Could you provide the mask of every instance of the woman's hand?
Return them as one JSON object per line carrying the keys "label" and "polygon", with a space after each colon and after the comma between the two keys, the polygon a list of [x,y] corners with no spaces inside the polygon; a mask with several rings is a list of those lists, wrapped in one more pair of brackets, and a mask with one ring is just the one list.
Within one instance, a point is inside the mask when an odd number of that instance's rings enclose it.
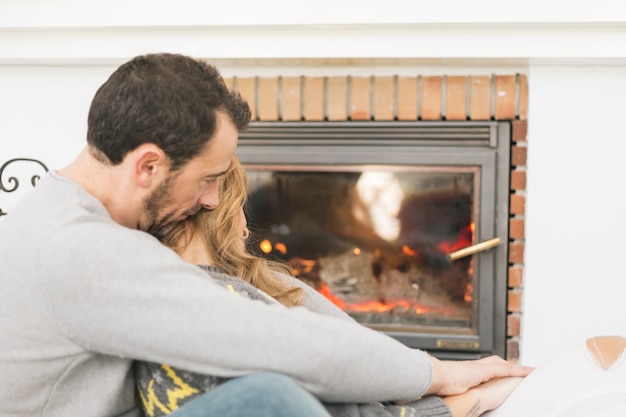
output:
{"label": "woman's hand", "polygon": [[445,397],[443,400],[448,406],[453,417],[475,417],[483,414],[500,406],[509,396],[524,378],[522,377],[503,377],[493,379],[469,390],[462,394]]}

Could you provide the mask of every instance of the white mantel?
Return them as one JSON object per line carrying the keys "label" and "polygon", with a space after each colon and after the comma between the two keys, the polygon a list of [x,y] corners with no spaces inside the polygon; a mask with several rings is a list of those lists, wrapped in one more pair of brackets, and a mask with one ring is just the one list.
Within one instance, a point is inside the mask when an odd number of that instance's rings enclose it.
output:
{"label": "white mantel", "polygon": [[[526,73],[529,81],[529,115],[524,308],[520,361],[536,366],[586,337],[601,333],[626,334],[626,322],[619,307],[626,292],[623,265],[626,230],[622,208],[626,138],[623,125],[626,93],[626,8],[621,1],[478,1],[323,0],[298,2],[283,0],[228,2],[114,0],[82,2],[78,0],[0,0],[0,162],[18,156],[39,158],[55,169],[67,163],[84,144],[87,111],[92,95],[116,66],[135,55],[158,51],[177,52],[210,59],[219,65],[225,75],[261,75],[373,73],[422,74]],[[6,211],[5,197],[0,193],[0,199]]]}
{"label": "white mantel", "polygon": [[412,0],[324,0],[295,2],[284,0],[216,2],[157,0],[93,0],[85,3],[75,0],[6,0],[0,3],[0,62],[107,63],[122,61],[141,52],[172,50],[191,55],[227,59],[256,58],[393,58],[486,59],[496,64],[520,59],[528,63],[564,61],[578,63],[595,59],[623,61],[626,42],[626,8],[621,0],[529,0],[524,2],[485,0],[448,0],[440,1]]}

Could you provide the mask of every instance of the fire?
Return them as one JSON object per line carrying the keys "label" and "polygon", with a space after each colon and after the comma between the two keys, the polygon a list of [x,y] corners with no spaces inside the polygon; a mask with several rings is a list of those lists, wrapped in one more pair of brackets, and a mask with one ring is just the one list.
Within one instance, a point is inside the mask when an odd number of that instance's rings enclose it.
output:
{"label": "fire", "polygon": [[473,286],[471,283],[467,285],[466,292],[464,296],[464,301],[469,302],[473,301],[472,300],[473,292]]}
{"label": "fire", "polygon": [[460,230],[459,234],[459,238],[454,242],[446,241],[439,243],[438,247],[443,253],[449,254],[455,251],[471,245],[473,241],[474,232],[475,226],[473,222],[466,227]]}
{"label": "fire", "polygon": [[278,251],[283,255],[286,255],[287,251],[287,248],[285,244],[280,242],[279,242],[275,244],[274,249]]}
{"label": "fire", "polygon": [[299,277],[304,274],[309,274],[313,271],[317,264],[318,261],[299,258],[294,258],[289,261],[289,263],[292,268],[294,276]]}
{"label": "fire", "polygon": [[402,252],[407,255],[410,256],[415,256],[417,255],[417,251],[412,250],[411,248],[406,245],[403,245],[402,248]]}
{"label": "fire", "polygon": [[410,311],[419,314],[425,314],[434,312],[438,312],[445,315],[452,315],[452,309],[440,307],[433,307],[421,305],[411,300],[405,299],[399,299],[392,301],[385,302],[379,301],[372,301],[348,304],[344,310],[356,312],[372,312],[383,313],[395,310],[399,310],[407,312]]}
{"label": "fire", "polygon": [[270,241],[266,239],[262,241],[261,241],[259,245],[260,250],[267,254],[271,252],[272,250],[272,245]]}
{"label": "fire", "polygon": [[425,314],[434,312],[438,312],[445,315],[452,315],[452,309],[441,307],[433,307],[421,305],[409,299],[400,299],[386,302],[380,301],[369,301],[357,303],[347,303],[342,299],[334,294],[326,284],[322,284],[317,290],[330,301],[339,308],[347,312],[370,312],[383,313],[399,309],[406,312],[411,311],[417,314]]}
{"label": "fire", "polygon": [[347,306],[345,302],[340,298],[333,294],[328,285],[324,284],[323,283],[319,289],[318,287],[318,291],[334,304],[339,308],[345,311]]}
{"label": "fire", "polygon": [[[380,313],[412,313],[420,315],[434,313],[448,316],[453,315],[452,307],[436,306],[429,306],[418,303],[414,298],[399,298],[391,300],[372,300],[353,303],[349,303],[340,297],[334,294],[328,285],[322,282],[317,290],[336,306],[346,312],[365,313],[369,312]],[[438,244],[438,249],[447,254],[471,245],[473,241],[475,225],[472,223],[460,231],[457,241],[445,241]],[[313,272],[317,265],[317,260],[305,259],[296,257],[288,260],[296,277],[305,277]],[[273,243],[266,239],[260,242],[259,246],[260,250],[267,254],[276,251],[283,255],[287,255],[287,246],[281,242]],[[401,248],[402,255],[415,258],[419,256],[419,252],[404,244]],[[473,288],[470,282],[465,289],[464,301],[471,302],[473,295]],[[354,247],[351,252],[355,255],[362,255],[362,250],[358,247]],[[381,249],[374,249],[374,257],[381,257]],[[468,270],[469,276],[473,274],[471,265]]]}
{"label": "fire", "polygon": [[263,253],[268,254],[274,250],[279,251],[282,255],[286,255],[287,251],[287,248],[285,244],[281,242],[278,242],[273,245],[272,244],[269,240],[265,239],[259,243],[259,247]]}
{"label": "fire", "polygon": [[364,312],[375,311],[380,313],[389,311],[395,308],[399,307],[405,310],[409,310],[411,307],[411,303],[407,300],[396,300],[398,301],[391,302],[371,301],[359,303],[350,304],[349,307],[350,310],[358,312]]}

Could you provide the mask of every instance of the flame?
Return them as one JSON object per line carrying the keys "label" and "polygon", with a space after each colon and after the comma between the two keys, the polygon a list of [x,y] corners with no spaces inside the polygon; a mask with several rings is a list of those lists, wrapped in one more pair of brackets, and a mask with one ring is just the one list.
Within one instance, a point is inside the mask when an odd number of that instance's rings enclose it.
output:
{"label": "flame", "polygon": [[289,263],[293,271],[294,276],[298,277],[302,275],[302,274],[306,274],[311,273],[317,264],[317,261],[313,260],[309,260],[300,258],[294,258],[289,261]]}
{"label": "flame", "polygon": [[280,242],[279,242],[274,245],[274,249],[278,251],[283,255],[286,255],[287,251],[287,248],[285,244]]}
{"label": "flame", "polygon": [[397,309],[401,309],[405,311],[411,311],[417,314],[425,314],[435,312],[449,316],[453,314],[452,308],[426,306],[419,304],[412,300],[406,299],[400,299],[385,302],[376,300],[368,301],[357,303],[347,303],[342,299],[334,294],[326,284],[322,284],[317,290],[336,306],[341,309],[348,312],[373,312],[382,313]]}
{"label": "flame", "polygon": [[439,243],[438,247],[443,253],[449,254],[455,251],[471,245],[473,240],[475,225],[476,224],[472,223],[459,231],[459,237],[455,242],[446,241]]}
{"label": "flame", "polygon": [[410,256],[415,256],[417,255],[417,251],[412,250],[411,248],[406,245],[403,245],[402,248],[402,252],[407,255]]}
{"label": "flame", "polygon": [[465,295],[464,296],[464,301],[469,302],[473,301],[472,300],[473,294],[473,286],[470,282],[467,286]]}
{"label": "flame", "polygon": [[452,315],[452,309],[443,307],[434,307],[422,305],[408,299],[396,299],[398,300],[384,302],[380,301],[369,301],[358,303],[347,304],[345,311],[362,312],[372,312],[383,313],[399,309],[407,312],[411,311],[417,314],[424,314],[436,312],[446,315]]}
{"label": "flame", "polygon": [[318,291],[334,304],[339,308],[345,311],[347,306],[345,302],[340,298],[333,294],[328,285],[324,284],[323,283],[319,289],[318,287]]}
{"label": "flame", "polygon": [[262,241],[261,241],[259,245],[260,250],[267,254],[271,252],[272,250],[272,245],[270,241],[266,239]]}
{"label": "flame", "polygon": [[286,255],[287,251],[287,248],[285,244],[281,242],[277,242],[276,244],[272,245],[272,244],[267,238],[259,243],[259,247],[263,253],[268,254],[274,250],[279,251],[282,255]]}
{"label": "flame", "polygon": [[[339,308],[347,312],[369,312],[382,313],[394,311],[403,312],[413,312],[418,315],[433,313],[450,316],[454,314],[453,308],[444,306],[429,306],[420,304],[413,299],[405,298],[390,300],[373,300],[356,303],[349,303],[333,293],[327,284],[322,283],[317,291]],[[476,224],[472,223],[460,230],[458,240],[439,243],[438,248],[443,252],[447,254],[468,246],[472,244]],[[317,265],[317,260],[294,258],[289,261],[293,269],[293,273],[297,277],[311,273]],[[287,255],[287,247],[283,242],[273,244],[267,239],[260,242],[259,247],[266,255],[275,250],[283,255]],[[404,244],[401,249],[404,256],[417,257],[419,252]],[[471,302],[473,295],[473,287],[471,283],[466,286],[464,301]],[[363,252],[358,246],[353,249],[353,255],[359,255]],[[381,256],[381,249],[376,249],[373,254],[376,258]],[[473,273],[471,265],[467,271],[470,277]]]}

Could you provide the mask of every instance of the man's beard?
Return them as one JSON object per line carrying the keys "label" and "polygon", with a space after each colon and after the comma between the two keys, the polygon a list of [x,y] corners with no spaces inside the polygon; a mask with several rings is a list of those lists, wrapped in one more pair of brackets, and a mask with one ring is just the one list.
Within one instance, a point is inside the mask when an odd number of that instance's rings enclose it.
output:
{"label": "man's beard", "polygon": [[159,219],[159,214],[162,208],[167,206],[170,202],[171,189],[175,178],[174,176],[170,176],[161,183],[158,187],[144,202],[144,209],[149,225],[146,231],[150,234],[161,240],[166,236],[182,221],[200,211],[202,207],[196,206],[189,210],[181,214],[181,218],[173,219],[174,213],[170,212]]}

